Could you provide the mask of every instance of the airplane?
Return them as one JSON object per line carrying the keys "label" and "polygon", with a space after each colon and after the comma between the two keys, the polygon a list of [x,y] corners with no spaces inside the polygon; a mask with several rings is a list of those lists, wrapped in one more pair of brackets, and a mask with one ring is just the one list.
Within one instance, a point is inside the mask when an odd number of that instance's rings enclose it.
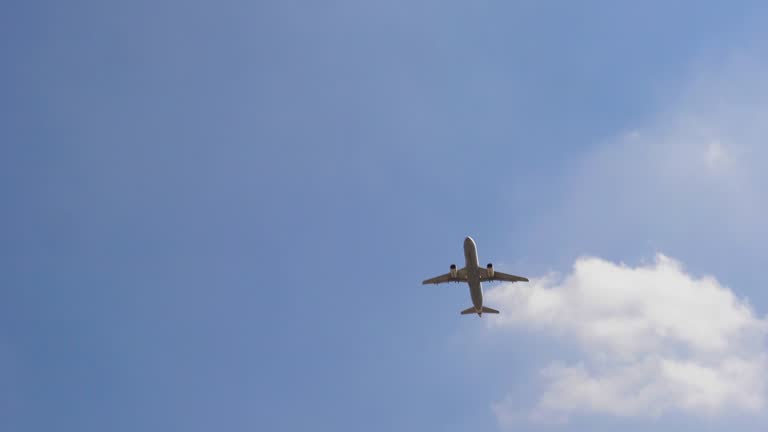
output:
{"label": "airplane", "polygon": [[499,311],[483,305],[483,297],[482,282],[498,281],[517,282],[523,281],[528,282],[527,278],[495,271],[491,263],[487,264],[486,268],[481,267],[478,260],[477,249],[475,242],[469,235],[464,241],[464,245],[465,267],[460,269],[454,264],[450,264],[450,272],[446,274],[422,281],[422,284],[437,284],[449,282],[465,282],[469,285],[470,295],[474,306],[459,312],[463,315],[472,314],[476,313],[480,317],[485,313],[498,314]]}

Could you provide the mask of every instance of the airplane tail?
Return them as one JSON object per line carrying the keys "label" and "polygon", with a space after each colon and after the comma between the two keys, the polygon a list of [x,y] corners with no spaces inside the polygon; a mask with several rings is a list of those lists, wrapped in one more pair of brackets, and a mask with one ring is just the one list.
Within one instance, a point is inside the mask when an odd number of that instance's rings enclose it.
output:
{"label": "airplane tail", "polygon": [[462,311],[461,310],[461,315],[473,314],[477,313],[480,316],[482,313],[499,314],[499,311],[485,306],[484,305],[479,313],[475,308],[476,307],[471,307]]}

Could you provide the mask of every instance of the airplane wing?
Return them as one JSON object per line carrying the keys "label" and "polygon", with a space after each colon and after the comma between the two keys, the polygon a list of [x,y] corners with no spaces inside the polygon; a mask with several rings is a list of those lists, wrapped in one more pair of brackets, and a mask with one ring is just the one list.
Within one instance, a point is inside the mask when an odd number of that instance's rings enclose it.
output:
{"label": "airplane wing", "polygon": [[488,270],[484,268],[480,268],[480,280],[485,282],[490,281],[496,281],[519,282],[526,282],[530,281],[527,278],[519,276],[507,274],[499,271],[494,271],[493,277],[488,277]]}
{"label": "airplane wing", "polygon": [[449,282],[467,282],[466,271],[463,267],[462,269],[457,270],[456,277],[452,277],[450,273],[448,273],[429,279],[423,281],[422,284],[437,284]]}

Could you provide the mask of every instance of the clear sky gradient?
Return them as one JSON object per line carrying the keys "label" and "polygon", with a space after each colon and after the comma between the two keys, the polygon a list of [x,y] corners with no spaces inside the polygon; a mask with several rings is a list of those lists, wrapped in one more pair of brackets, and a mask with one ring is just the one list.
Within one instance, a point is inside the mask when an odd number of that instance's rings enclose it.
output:
{"label": "clear sky gradient", "polygon": [[[766,230],[737,218],[732,232],[711,235],[727,216],[689,218],[688,206],[662,218],[657,208],[685,200],[671,191],[657,204],[652,191],[635,200],[639,186],[629,188],[618,211],[611,196],[634,173],[640,185],[646,170],[617,155],[630,168],[605,171],[603,150],[637,130],[663,135],[663,118],[686,112],[689,99],[729,104],[705,82],[742,76],[739,68],[765,52],[761,1],[714,5],[700,2],[320,1],[10,1],[0,7],[0,431],[230,431],[725,430],[729,420],[723,416],[674,411],[649,417],[589,413],[544,426],[528,417],[541,393],[540,367],[553,362],[579,363],[579,350],[536,332],[488,330],[485,319],[457,314],[471,303],[465,286],[422,286],[420,282],[462,262],[462,239],[469,234],[477,241],[480,259],[508,272],[532,277],[569,272],[576,258],[588,254],[636,265],[662,252],[682,261],[694,275],[712,274],[752,304],[758,317],[768,310],[760,245]],[[520,422],[505,424],[492,407],[509,396]],[[751,413],[740,430],[765,430],[765,417]],[[762,214],[763,203],[743,207],[744,214]],[[744,80],[764,88],[759,72]],[[702,210],[733,204],[716,201]]]}

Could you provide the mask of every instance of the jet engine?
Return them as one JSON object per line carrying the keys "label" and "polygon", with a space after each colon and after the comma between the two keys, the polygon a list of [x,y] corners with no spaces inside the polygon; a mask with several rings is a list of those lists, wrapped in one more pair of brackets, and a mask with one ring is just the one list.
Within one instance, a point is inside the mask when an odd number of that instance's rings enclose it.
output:
{"label": "jet engine", "polygon": [[456,278],[457,276],[457,268],[455,264],[451,264],[450,267],[450,274],[452,278]]}
{"label": "jet engine", "polygon": [[487,266],[487,271],[489,279],[494,277],[494,269],[492,263],[488,263]]}

